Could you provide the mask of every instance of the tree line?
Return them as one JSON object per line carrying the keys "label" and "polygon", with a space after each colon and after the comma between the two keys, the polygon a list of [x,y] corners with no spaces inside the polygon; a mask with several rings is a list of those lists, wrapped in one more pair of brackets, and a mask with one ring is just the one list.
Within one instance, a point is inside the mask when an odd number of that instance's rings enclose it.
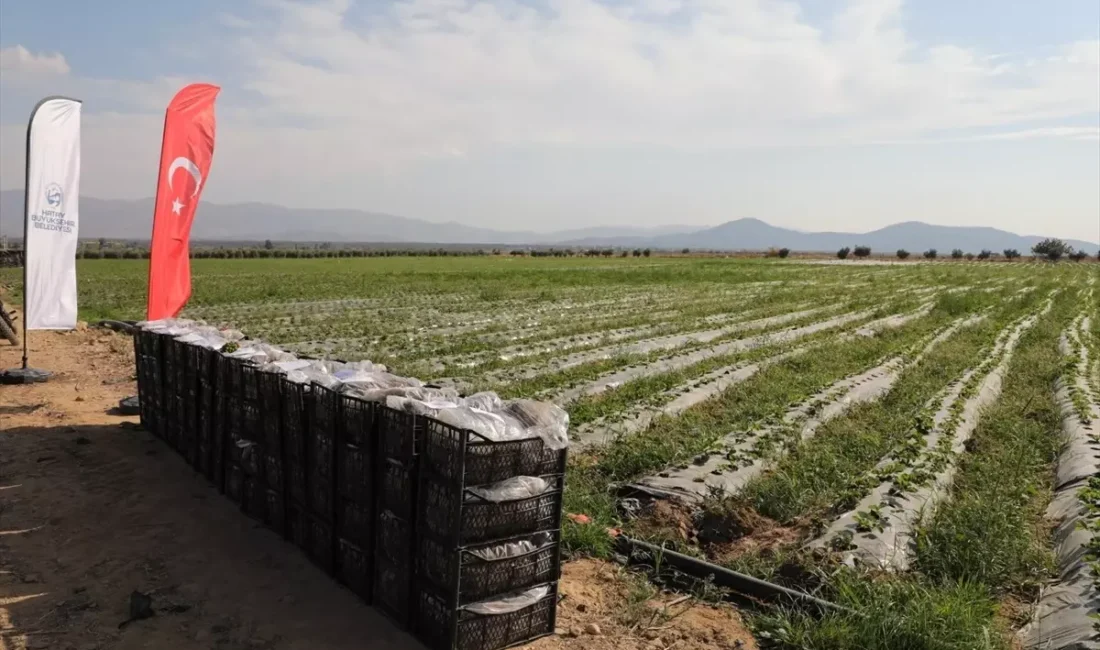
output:
{"label": "tree line", "polygon": [[[506,255],[514,257],[543,257],[648,258],[656,253],[650,248],[538,248],[490,249],[459,246],[445,247],[373,247],[369,246],[335,247],[330,243],[277,247],[270,239],[261,246],[200,246],[190,250],[192,259],[241,259],[274,258],[306,259],[315,258],[495,256]],[[110,242],[101,238],[98,243],[87,241],[76,251],[77,259],[149,259],[149,248],[136,242]],[[1049,238],[1034,245],[1031,250],[1033,257],[1056,261],[1065,258],[1080,262],[1090,256],[1085,250],[1076,250],[1061,239]],[[1001,257],[1011,261],[1023,256],[1017,249],[1006,249],[999,253],[986,249],[975,254],[956,248],[944,254],[933,248],[921,253],[925,259],[988,260]],[[850,258],[863,259],[872,256],[872,248],[863,244],[852,247],[844,246],[836,252],[836,257],[842,260]],[[792,253],[791,248],[773,248],[763,252],[763,257],[786,258]],[[898,249],[894,255],[904,261],[913,255],[907,249]],[[699,250],[696,254],[729,255],[728,251]],[[684,248],[677,252],[681,255],[692,255],[692,249]],[[657,251],[656,254],[676,254],[676,251]],[[22,253],[17,250],[1,251],[12,255]]]}
{"label": "tree line", "polygon": [[[1064,258],[1079,262],[1088,258],[1090,254],[1083,250],[1076,250],[1065,242],[1055,238],[1048,238],[1034,245],[1031,250],[1032,254],[1035,258],[1044,258],[1054,262]],[[951,259],[986,260],[996,258],[998,254],[988,249],[984,249],[976,254],[957,248],[951,251],[950,255]],[[844,247],[838,250],[836,254],[837,258],[844,260],[853,254],[859,260],[870,256],[872,252],[871,248],[867,246],[856,246],[854,249],[850,247]],[[1009,260],[1014,260],[1022,256],[1018,250],[1009,248],[1002,251],[1003,257]],[[928,259],[938,259],[940,255],[937,249],[933,248],[923,252],[923,258]],[[907,249],[898,249],[895,254],[898,259],[904,260],[910,258],[911,254]],[[1100,260],[1100,250],[1095,256]]]}

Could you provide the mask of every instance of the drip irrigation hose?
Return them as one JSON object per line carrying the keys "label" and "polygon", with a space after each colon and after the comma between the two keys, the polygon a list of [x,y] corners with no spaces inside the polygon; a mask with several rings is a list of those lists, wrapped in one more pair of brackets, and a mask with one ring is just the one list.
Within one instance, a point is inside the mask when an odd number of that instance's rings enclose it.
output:
{"label": "drip irrigation hose", "polygon": [[634,550],[644,551],[655,558],[660,557],[661,563],[672,567],[687,575],[700,580],[712,579],[714,584],[758,601],[775,602],[785,601],[823,613],[832,611],[858,615],[856,611],[796,590],[791,589],[740,573],[721,566],[620,534],[616,539],[620,551],[629,558],[634,558]]}

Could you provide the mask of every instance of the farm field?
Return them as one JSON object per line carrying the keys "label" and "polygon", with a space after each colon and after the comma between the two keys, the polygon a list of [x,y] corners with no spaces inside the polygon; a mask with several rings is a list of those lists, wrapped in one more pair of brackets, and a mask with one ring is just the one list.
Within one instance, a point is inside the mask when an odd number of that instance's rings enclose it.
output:
{"label": "farm field", "polygon": [[[1089,635],[1100,596],[1085,554],[1100,523],[1095,453],[1100,404],[1100,266],[1093,264],[926,263],[869,265],[710,259],[351,258],[302,260],[193,260],[194,295],[184,316],[233,327],[302,354],[385,363],[397,372],[461,388],[554,401],[569,412],[573,445],[566,491],[567,520],[563,537],[572,556],[612,554],[611,529],[816,595],[849,608],[815,616],[796,610],[761,610],[752,620],[760,640],[782,648],[1037,648],[1062,632]],[[78,262],[82,319],[142,317],[147,266],[140,260],[92,260]],[[19,288],[16,272],[3,269],[0,283]],[[1065,601],[1084,605],[1066,612]]]}

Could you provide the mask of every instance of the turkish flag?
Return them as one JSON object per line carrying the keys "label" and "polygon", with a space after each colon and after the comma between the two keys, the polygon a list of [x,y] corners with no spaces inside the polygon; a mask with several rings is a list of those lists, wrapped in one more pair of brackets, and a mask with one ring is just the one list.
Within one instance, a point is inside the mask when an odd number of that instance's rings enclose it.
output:
{"label": "turkish flag", "polygon": [[214,103],[220,87],[207,84],[192,84],[181,89],[170,102],[166,114],[154,211],[149,273],[147,320],[155,320],[177,316],[191,296],[189,253],[189,236],[197,205],[211,166],[215,136]]}

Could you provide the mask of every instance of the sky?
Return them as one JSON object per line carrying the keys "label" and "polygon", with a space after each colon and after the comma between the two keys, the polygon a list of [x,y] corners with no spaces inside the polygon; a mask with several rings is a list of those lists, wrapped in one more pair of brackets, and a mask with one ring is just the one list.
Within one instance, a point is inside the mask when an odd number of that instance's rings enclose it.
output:
{"label": "sky", "polygon": [[1100,3],[1095,0],[547,0],[358,0],[263,0],[164,2],[141,0],[5,0],[0,3],[0,189],[22,188],[26,121],[33,104],[43,95],[64,94],[83,99],[82,195],[103,198],[144,198],[154,193],[164,110],[176,90],[190,82],[218,83],[216,149],[203,201],[360,209],[499,229],[549,231],[590,226],[712,225],[746,216],[801,230],[865,231],[902,221],[991,226],[1015,232],[1100,241]]}

